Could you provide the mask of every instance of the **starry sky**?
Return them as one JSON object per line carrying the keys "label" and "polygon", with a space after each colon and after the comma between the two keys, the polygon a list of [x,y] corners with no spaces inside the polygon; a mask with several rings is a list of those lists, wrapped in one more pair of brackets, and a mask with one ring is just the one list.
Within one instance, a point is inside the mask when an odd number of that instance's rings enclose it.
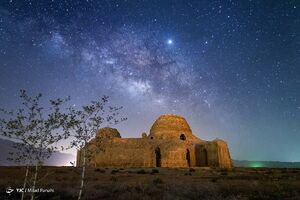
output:
{"label": "starry sky", "polygon": [[1,0],[0,5],[0,107],[13,108],[19,105],[18,96],[19,89],[26,89],[32,95],[42,91],[45,100],[51,98],[71,96],[70,104],[76,108],[104,95],[109,95],[114,105],[124,106],[123,113],[129,120],[117,126],[123,137],[140,137],[142,132],[149,132],[151,125],[158,116],[165,113],[172,113],[184,116],[189,123],[195,135],[206,140],[221,138],[227,141],[233,159],[250,160],[300,161],[300,1],[228,0],[224,1],[210,0],[197,1],[185,0],[146,0],[142,1],[128,0],[98,0],[44,0]]}

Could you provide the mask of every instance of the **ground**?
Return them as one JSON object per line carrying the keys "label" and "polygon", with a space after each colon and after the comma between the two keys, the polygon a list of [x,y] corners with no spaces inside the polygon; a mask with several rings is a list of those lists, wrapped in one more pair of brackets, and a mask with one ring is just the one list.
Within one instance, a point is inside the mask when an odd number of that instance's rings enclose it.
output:
{"label": "ground", "polygon": [[[293,200],[300,199],[300,169],[277,169],[255,168],[235,168],[231,171],[225,170],[205,168],[180,168],[176,169],[160,168],[142,168],[134,169],[112,168],[91,168],[87,170],[87,184],[84,191],[83,199],[107,199],[111,200],[116,199],[144,200],[157,199],[173,200],[180,199],[229,199],[289,199]],[[68,167],[42,167],[39,176],[38,188],[50,189],[54,189],[54,192],[44,193],[39,193],[36,199],[51,199],[55,200],[62,199],[66,200],[71,199],[76,199],[80,182],[80,168]],[[0,199],[20,199],[20,193],[13,191],[10,196],[4,192],[9,185],[11,188],[22,187],[25,171],[25,167],[0,167],[0,182],[1,192]],[[28,193],[25,199],[29,198]]]}

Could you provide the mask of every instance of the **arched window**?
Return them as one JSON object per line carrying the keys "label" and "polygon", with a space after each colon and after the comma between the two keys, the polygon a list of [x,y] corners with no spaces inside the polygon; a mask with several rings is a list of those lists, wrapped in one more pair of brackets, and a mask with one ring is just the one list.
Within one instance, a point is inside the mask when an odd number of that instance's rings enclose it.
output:
{"label": "arched window", "polygon": [[180,135],[180,140],[184,140],[182,141],[186,140],[186,136],[183,134]]}

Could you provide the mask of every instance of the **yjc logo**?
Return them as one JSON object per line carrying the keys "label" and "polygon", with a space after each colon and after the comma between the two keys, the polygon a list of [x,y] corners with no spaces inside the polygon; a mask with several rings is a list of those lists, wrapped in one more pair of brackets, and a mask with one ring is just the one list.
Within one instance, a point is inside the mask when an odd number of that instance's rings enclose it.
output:
{"label": "yjc logo", "polygon": [[18,192],[22,192],[23,193],[24,192],[24,188],[16,188],[17,193]]}
{"label": "yjc logo", "polygon": [[10,187],[6,188],[6,193],[10,195],[14,190],[15,189],[13,189],[9,186]]}

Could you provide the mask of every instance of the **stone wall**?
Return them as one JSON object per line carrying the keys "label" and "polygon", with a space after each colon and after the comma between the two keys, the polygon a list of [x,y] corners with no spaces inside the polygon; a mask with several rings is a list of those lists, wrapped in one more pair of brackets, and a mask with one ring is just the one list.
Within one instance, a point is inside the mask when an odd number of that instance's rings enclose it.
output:
{"label": "stone wall", "polygon": [[[164,167],[188,167],[187,155],[187,151],[189,147],[187,143],[179,140],[162,140],[164,141],[160,141],[159,148],[160,146],[161,154],[162,154],[161,159],[161,166]],[[189,158],[191,154],[190,150],[189,149]]]}
{"label": "stone wall", "polygon": [[226,142],[225,142],[221,140],[215,140],[211,142],[199,143],[195,145],[196,166],[200,166],[204,167],[207,166],[225,168],[232,168],[232,164],[228,148]]}
{"label": "stone wall", "polygon": [[[219,140],[217,141],[193,144],[181,141],[167,140],[143,139],[144,138],[136,139],[130,139],[115,138],[104,141],[103,146],[100,148],[105,150],[92,154],[91,159],[87,166],[98,167],[157,167],[158,165],[161,167],[193,167],[197,166],[201,167],[205,167],[212,166],[210,167],[231,168],[232,165],[227,145],[224,141]],[[88,147],[91,152],[97,152],[93,149],[97,148],[94,143],[90,143]],[[157,159],[156,150],[159,149],[160,159],[160,164],[157,164]],[[78,167],[82,161],[82,152],[78,154]]]}
{"label": "stone wall", "polygon": [[153,157],[152,152],[154,152],[153,141],[148,141],[144,139],[128,139],[114,138],[106,141],[103,145],[105,150],[92,155],[92,161],[91,165],[98,167],[98,166],[113,167],[141,167],[139,166],[152,167],[153,165]]}
{"label": "stone wall", "polygon": [[[231,168],[232,164],[229,152],[228,147],[225,141],[217,139],[211,142],[201,140],[192,134],[190,127],[183,117],[173,115],[163,115],[156,120],[151,129],[148,137],[145,133],[142,138],[121,138],[120,134],[116,129],[108,128],[100,129],[97,133],[95,138],[89,142],[87,146],[88,152],[92,152],[87,163],[88,166],[97,167],[193,167],[198,166],[203,167],[205,166],[225,168]],[[81,166],[83,159],[83,149],[77,153],[77,166]],[[180,136],[184,133],[184,137]]]}
{"label": "stone wall", "polygon": [[[156,158],[157,160],[156,149],[159,149],[160,153],[160,167],[188,167],[187,157],[187,150],[189,147],[186,143],[179,141],[167,140],[145,139],[142,138],[138,139],[130,139],[115,138],[104,141],[102,145],[101,149],[105,149],[96,153],[95,148],[96,148],[95,143],[91,142],[88,146],[89,151],[93,152],[88,166],[97,167],[101,166],[106,167],[156,167],[157,165]],[[77,153],[78,161],[78,166],[81,166],[83,150]],[[190,149],[190,159],[193,159],[193,153]]]}
{"label": "stone wall", "polygon": [[228,146],[226,142],[222,140],[216,140],[212,142],[218,143],[217,144],[218,148],[218,167],[223,168],[232,168],[232,162],[229,151]]}

